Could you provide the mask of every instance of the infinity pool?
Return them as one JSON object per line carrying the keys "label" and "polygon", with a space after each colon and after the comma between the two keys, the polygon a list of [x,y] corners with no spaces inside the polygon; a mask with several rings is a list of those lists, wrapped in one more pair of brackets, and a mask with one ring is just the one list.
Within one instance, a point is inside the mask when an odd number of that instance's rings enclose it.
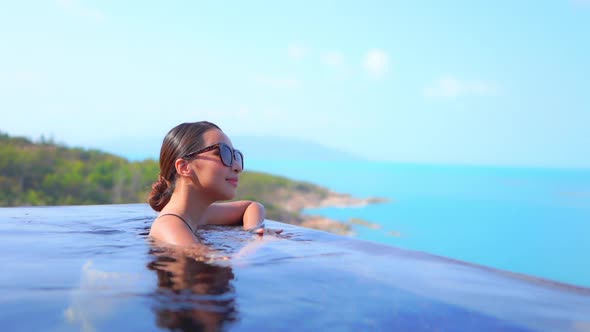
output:
{"label": "infinity pool", "polygon": [[590,331],[590,289],[582,288],[464,263],[430,255],[357,240],[267,220],[267,228],[284,228],[284,235],[258,237],[243,231],[238,227],[211,227],[197,231],[212,252],[207,258],[176,255],[156,247],[146,237],[155,214],[146,204],[130,205],[0,208],[0,321],[3,331],[153,331],[157,330],[216,331],[286,330],[309,331],[328,330],[353,331]]}

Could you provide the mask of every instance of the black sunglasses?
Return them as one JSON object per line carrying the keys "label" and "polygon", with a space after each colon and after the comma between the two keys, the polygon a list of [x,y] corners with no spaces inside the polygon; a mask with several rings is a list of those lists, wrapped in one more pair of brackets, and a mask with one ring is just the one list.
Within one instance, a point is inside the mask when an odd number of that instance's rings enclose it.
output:
{"label": "black sunglasses", "polygon": [[228,145],[224,143],[217,143],[188,154],[187,154],[182,158],[188,159],[199,154],[207,152],[213,150],[218,149],[221,161],[225,166],[230,167],[233,165],[233,161],[235,160],[240,163],[242,170],[244,167],[244,160],[242,152],[233,149]]}

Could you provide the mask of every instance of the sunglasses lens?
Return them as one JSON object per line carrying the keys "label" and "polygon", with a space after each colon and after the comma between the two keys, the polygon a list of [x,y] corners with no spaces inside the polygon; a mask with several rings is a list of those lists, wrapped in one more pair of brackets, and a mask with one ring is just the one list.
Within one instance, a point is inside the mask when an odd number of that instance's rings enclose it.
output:
{"label": "sunglasses lens", "polygon": [[244,167],[244,163],[243,154],[239,151],[235,150],[235,154],[236,160],[241,166],[242,170]]}
{"label": "sunglasses lens", "polygon": [[224,165],[229,167],[230,166],[232,165],[232,151],[229,146],[222,144],[220,146],[220,154],[221,160]]}

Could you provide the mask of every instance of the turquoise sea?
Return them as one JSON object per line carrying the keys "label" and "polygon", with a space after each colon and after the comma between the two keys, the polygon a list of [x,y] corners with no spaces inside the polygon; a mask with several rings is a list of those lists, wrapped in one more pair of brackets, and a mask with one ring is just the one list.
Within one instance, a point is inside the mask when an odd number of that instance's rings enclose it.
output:
{"label": "turquoise sea", "polygon": [[310,214],[318,214],[348,223],[351,218],[359,218],[377,224],[378,228],[353,224],[356,238],[429,253],[492,267],[582,286],[590,287],[590,265],[588,257],[590,250],[590,170],[574,170],[496,167],[405,164],[358,161],[247,160],[247,169],[267,172],[319,184],[335,191],[359,197],[376,196],[390,198],[391,202],[352,208],[326,208],[305,210]]}

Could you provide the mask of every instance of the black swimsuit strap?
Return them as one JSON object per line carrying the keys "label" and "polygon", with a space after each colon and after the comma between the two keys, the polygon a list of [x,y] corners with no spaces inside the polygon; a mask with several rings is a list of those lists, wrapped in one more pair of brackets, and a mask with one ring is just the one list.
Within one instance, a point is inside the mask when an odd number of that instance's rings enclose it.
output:
{"label": "black swimsuit strap", "polygon": [[160,218],[161,217],[169,215],[174,216],[175,216],[183,221],[188,228],[190,229],[191,233],[195,233],[194,232],[192,228],[186,220],[179,215],[172,213],[165,213],[167,214],[162,214],[157,217],[156,219]]}

